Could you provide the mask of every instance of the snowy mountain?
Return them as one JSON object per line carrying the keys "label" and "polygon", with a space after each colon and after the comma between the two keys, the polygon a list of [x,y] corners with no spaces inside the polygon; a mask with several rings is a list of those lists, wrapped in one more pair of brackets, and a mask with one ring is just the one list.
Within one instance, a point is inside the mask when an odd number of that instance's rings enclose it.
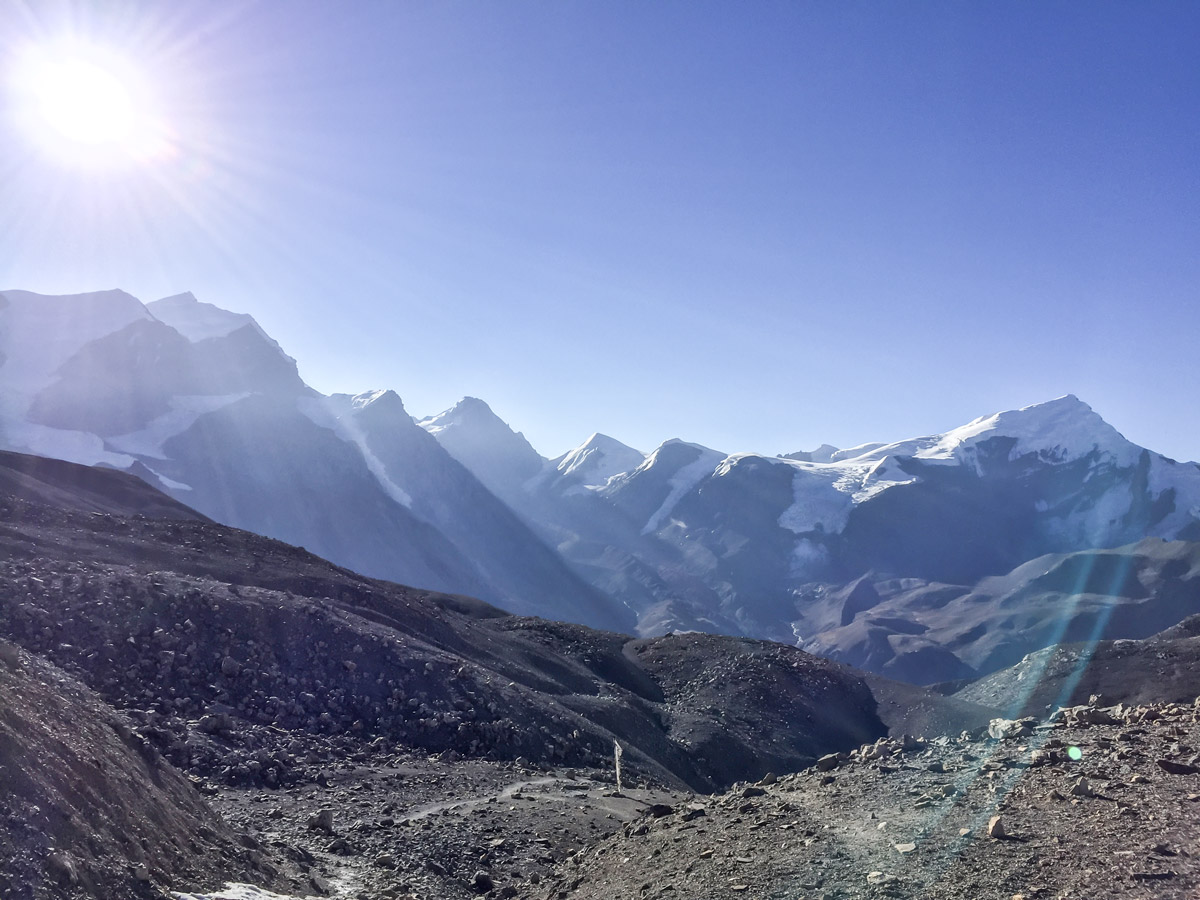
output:
{"label": "snowy mountain", "polygon": [[579,578],[500,501],[409,417],[394,392],[325,398],[302,383],[293,360],[249,316],[231,313],[184,294],[145,305],[120,290],[59,298],[10,290],[0,294],[0,443],[4,448],[132,471],[216,520],[307,547],[360,572],[433,589],[472,594],[516,611],[581,621],[610,628],[629,627],[631,618]]}
{"label": "snowy mountain", "polygon": [[561,490],[568,491],[573,490],[578,491],[602,488],[614,477],[634,470],[644,461],[645,455],[613,438],[595,432],[586,442],[552,461],[553,469]]}
{"label": "snowy mountain", "polygon": [[[1038,566],[1114,566],[1112,558],[1136,558],[1148,596],[1123,580],[1106,593],[1088,578],[1089,609],[1150,610],[1156,624],[1197,610],[1176,568],[1200,539],[1200,465],[1176,462],[1130,442],[1075,396],[982,417],[944,434],[771,456],[720,451],[675,439],[646,455],[600,433],[555,460],[544,459],[481,400],[469,397],[444,413],[415,422],[392,390],[325,397],[304,384],[292,359],[248,316],[226,311],[184,294],[144,305],[120,290],[57,298],[10,290],[0,294],[0,447],[132,471],[217,520],[300,544],[361,572],[435,589],[472,594],[515,611],[652,634],[674,629],[737,633],[795,643],[859,665],[921,681],[1007,665],[1052,633],[1056,610],[1081,623],[1069,592],[1043,590]],[[1179,552],[1117,551],[1148,539],[1180,543]],[[1103,628],[1130,628],[1137,612],[1105,618]]]}
{"label": "snowy mountain", "polygon": [[[1017,637],[986,653],[973,650],[992,641],[938,626],[924,640],[910,633],[918,616],[892,597],[898,578],[917,599],[968,595],[982,579],[1005,574],[1034,558],[1128,545],[1147,537],[1200,540],[1200,466],[1175,462],[1130,443],[1077,397],[1068,397],[988,416],[943,434],[841,449],[829,445],[780,457],[726,453],[676,439],[644,456],[599,434],[529,477],[536,467],[527,451],[524,469],[508,463],[494,490],[585,579],[638,614],[639,631],[698,630],[742,633],[791,642],[864,666],[926,680],[1001,664],[1012,651],[1034,649]],[[489,410],[475,418],[477,430],[461,457],[469,468],[487,464],[487,446],[517,447],[517,437]],[[987,618],[960,612],[964,633]],[[872,613],[878,604],[900,606],[895,614]],[[956,642],[956,652],[943,648],[937,635]],[[491,458],[491,476],[503,469]],[[465,429],[466,416],[453,417]]]}
{"label": "snowy mountain", "polygon": [[[871,571],[961,583],[1006,571],[1037,555],[1127,544],[1147,536],[1187,539],[1200,538],[1200,466],[1178,463],[1130,443],[1080,400],[1072,396],[983,418],[945,434],[830,453],[828,462],[739,454],[715,460],[713,454],[664,445],[639,470],[615,479],[603,493],[642,522],[644,531],[679,547],[710,572],[712,582],[731,585],[729,604],[765,628],[784,625],[773,612],[765,616],[754,607],[781,612],[794,605],[793,591],[810,581],[845,582]],[[674,449],[676,475],[645,484],[659,454]]]}
{"label": "snowy mountain", "polygon": [[436,438],[437,442],[455,459],[468,468],[487,488],[510,504],[518,500],[524,484],[547,468],[547,461],[536,452],[522,434],[515,432],[491,410],[486,402],[467,396],[452,408],[435,416],[420,420],[418,424]]}

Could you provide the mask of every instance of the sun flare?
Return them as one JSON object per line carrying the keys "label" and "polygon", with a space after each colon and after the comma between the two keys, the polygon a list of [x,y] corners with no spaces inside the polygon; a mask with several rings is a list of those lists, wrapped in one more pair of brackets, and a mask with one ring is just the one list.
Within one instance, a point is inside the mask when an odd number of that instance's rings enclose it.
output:
{"label": "sun flare", "polygon": [[27,130],[46,153],[69,164],[143,163],[163,153],[165,130],[157,116],[146,78],[131,62],[112,53],[104,53],[91,48],[43,47],[29,51],[16,68],[13,85]]}
{"label": "sun flare", "polygon": [[57,132],[68,139],[87,144],[98,144],[123,141],[129,138],[136,122],[136,112],[130,90],[111,72],[83,59],[66,59],[43,64],[32,80],[31,87],[40,115]]}

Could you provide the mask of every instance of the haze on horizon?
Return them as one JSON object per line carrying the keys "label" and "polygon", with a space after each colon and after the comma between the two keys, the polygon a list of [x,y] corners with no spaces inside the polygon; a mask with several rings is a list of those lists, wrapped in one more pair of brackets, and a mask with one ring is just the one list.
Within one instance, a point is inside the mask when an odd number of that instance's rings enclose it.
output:
{"label": "haze on horizon", "polygon": [[1133,441],[1179,459],[1200,459],[1200,421],[1194,416],[1200,325],[1200,71],[1195,64],[1200,8],[1178,3],[1009,4],[699,3],[297,3],[217,7],[201,2],[84,4],[17,1],[0,10],[0,60],[74,41],[129,66],[146,86],[127,100],[145,122],[127,160],[99,166],[93,153],[49,153],[22,125],[16,74],[4,70],[0,106],[0,287],[61,294],[119,287],[146,301],[181,292],[257,318],[321,392],[394,388],[419,417],[477,395],[549,457],[601,431],[646,451],[673,436],[729,451],[783,452],[942,432],[981,415],[1075,393]]}

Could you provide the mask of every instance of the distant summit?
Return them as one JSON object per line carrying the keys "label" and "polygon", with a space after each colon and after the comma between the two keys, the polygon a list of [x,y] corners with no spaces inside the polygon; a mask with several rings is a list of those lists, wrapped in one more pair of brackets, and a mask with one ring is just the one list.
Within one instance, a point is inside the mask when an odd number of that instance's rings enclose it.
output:
{"label": "distant summit", "polygon": [[584,488],[602,487],[614,476],[631,471],[641,464],[645,457],[642,453],[606,435],[594,433],[587,441],[551,462],[560,478],[568,478]]}
{"label": "distant summit", "polygon": [[494,413],[487,403],[475,397],[465,397],[452,408],[437,415],[420,420],[418,424],[432,435],[449,454],[465,466],[495,494],[511,504],[521,485],[545,470],[547,463],[520,433],[514,431]]}

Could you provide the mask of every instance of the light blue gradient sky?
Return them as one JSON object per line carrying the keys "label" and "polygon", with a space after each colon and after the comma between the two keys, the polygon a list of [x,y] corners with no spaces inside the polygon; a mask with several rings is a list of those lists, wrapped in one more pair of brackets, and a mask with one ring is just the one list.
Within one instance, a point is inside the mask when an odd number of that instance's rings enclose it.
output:
{"label": "light blue gradient sky", "polygon": [[415,415],[436,413],[466,394],[480,396],[546,455],[557,455],[598,429],[645,450],[674,435],[726,450],[774,452],[902,438],[949,429],[979,415],[1075,392],[1133,440],[1181,459],[1200,459],[1200,6],[1191,3],[451,2],[61,4],[11,0],[0,9],[0,56],[70,30],[139,57],[178,136],[175,159],[119,172],[66,170],[40,155],[13,123],[7,93],[0,131],[0,285],[56,294],[120,286],[146,301],[181,291],[255,317],[299,362],[303,377],[323,392],[395,388]]}

